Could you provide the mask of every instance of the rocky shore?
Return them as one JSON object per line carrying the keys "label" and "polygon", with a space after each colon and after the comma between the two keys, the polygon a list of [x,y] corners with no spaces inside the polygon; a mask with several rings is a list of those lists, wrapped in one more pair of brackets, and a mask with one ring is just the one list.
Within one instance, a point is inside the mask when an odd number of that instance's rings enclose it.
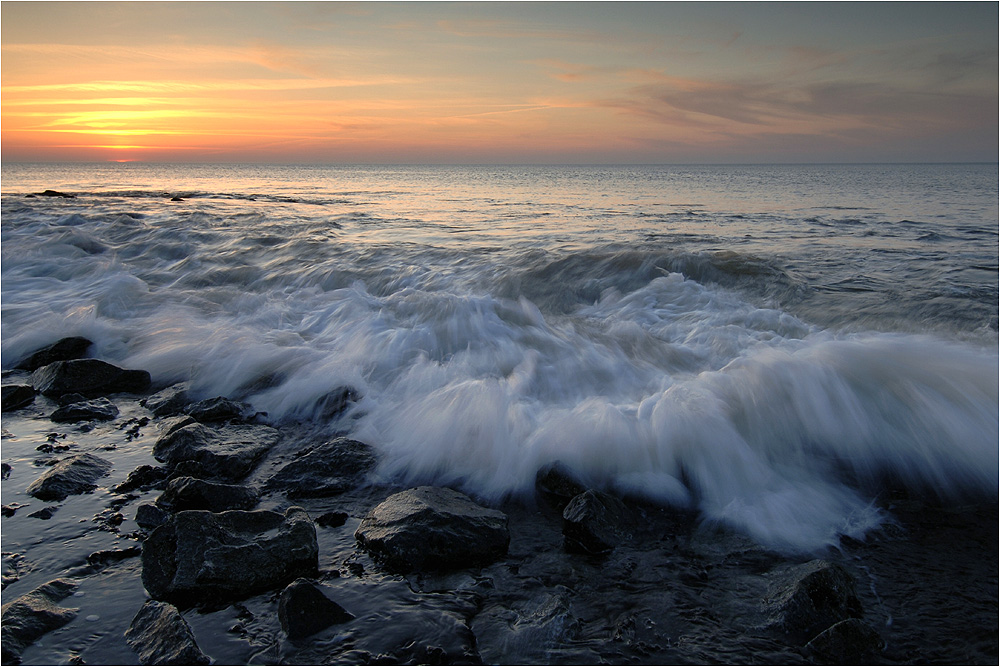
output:
{"label": "rocky shore", "polygon": [[[945,505],[892,489],[879,498],[892,520],[863,542],[846,539],[839,550],[807,555],[776,554],[685,511],[638,503],[586,487],[558,461],[538,471],[536,497],[490,508],[456,490],[434,487],[401,488],[379,476],[377,451],[342,432],[307,424],[272,424],[251,406],[223,396],[194,401],[184,385],[154,387],[148,373],[88,358],[89,341],[73,337],[39,350],[3,374],[3,573],[2,656],[4,664],[676,664],[711,663],[829,664],[996,663],[998,656],[996,498]],[[357,396],[345,387],[326,401],[331,424]]]}

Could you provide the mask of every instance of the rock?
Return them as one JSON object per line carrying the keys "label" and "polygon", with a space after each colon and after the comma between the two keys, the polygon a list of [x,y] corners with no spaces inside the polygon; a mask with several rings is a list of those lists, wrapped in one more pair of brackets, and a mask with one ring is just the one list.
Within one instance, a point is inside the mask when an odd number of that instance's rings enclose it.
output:
{"label": "rock", "polygon": [[576,477],[571,470],[559,460],[541,467],[536,474],[535,486],[537,491],[549,502],[557,508],[562,509],[575,497],[585,492],[586,488]]}
{"label": "rock", "polygon": [[69,393],[78,393],[87,397],[93,397],[122,392],[140,392],[149,387],[151,380],[148,372],[140,370],[127,370],[97,359],[79,359],[66,361],[58,361],[47,365],[34,371],[31,382],[35,389],[44,395],[54,397]]}
{"label": "rock", "polygon": [[165,468],[144,464],[136,468],[129,473],[125,481],[109,489],[114,493],[121,494],[129,493],[137,489],[162,488],[161,484],[167,479],[168,473]]}
{"label": "rock", "polygon": [[210,482],[190,477],[179,477],[171,480],[155,503],[160,507],[171,512],[190,510],[207,510],[213,512],[222,512],[228,510],[249,510],[258,503],[258,494],[249,488],[242,486]]}
{"label": "rock", "polygon": [[93,400],[73,403],[60,407],[50,415],[50,420],[57,422],[75,422],[96,420],[101,421],[113,420],[119,413],[118,408],[107,399],[102,397]]}
{"label": "rock", "polygon": [[835,624],[819,634],[806,644],[806,649],[824,664],[871,664],[871,660],[885,648],[885,642],[876,630],[858,618],[850,618]]}
{"label": "rock", "polygon": [[222,397],[217,397],[203,400],[188,406],[185,412],[199,422],[204,423],[218,422],[232,420],[243,421],[247,415],[252,414],[252,406]]}
{"label": "rock", "polygon": [[57,361],[64,361],[84,358],[92,345],[92,341],[82,337],[67,337],[36,351],[15,365],[16,369],[32,371]]}
{"label": "rock", "polygon": [[164,417],[178,415],[185,411],[190,402],[188,395],[188,383],[179,383],[160,391],[153,395],[140,400],[139,403],[150,411],[155,417]]}
{"label": "rock", "polygon": [[840,565],[821,560],[814,560],[806,563],[789,567],[780,573],[769,587],[764,602],[764,612],[767,617],[766,627],[800,646],[806,643],[835,624],[850,618],[860,618],[863,614],[862,606],[856,594],[853,577]]}
{"label": "rock", "polygon": [[142,582],[153,598],[181,605],[239,599],[286,584],[298,577],[314,575],[318,567],[318,550],[315,526],[304,510],[293,506],[283,514],[264,510],[248,512],[237,510],[218,513],[196,510],[179,512],[151,533],[143,544],[142,559]]}
{"label": "rock", "polygon": [[9,478],[12,470],[12,466],[5,462],[0,465],[0,479],[5,480]]}
{"label": "rock", "polygon": [[34,193],[38,196],[52,197],[69,198],[75,198],[76,196],[72,194],[64,193],[57,191],[47,189],[40,193]]}
{"label": "rock", "polygon": [[450,489],[424,486],[394,494],[371,510],[361,523],[355,534],[359,544],[391,569],[405,572],[424,569],[446,569],[485,566],[506,554],[510,539],[507,516],[502,512],[482,507],[463,494]]}
{"label": "rock", "polygon": [[3,517],[8,518],[14,516],[17,510],[29,505],[14,502],[9,505],[4,505],[0,506],[0,513]]}
{"label": "rock", "polygon": [[69,457],[56,464],[28,486],[26,493],[42,500],[63,500],[70,495],[82,494],[93,490],[96,486],[95,481],[110,472],[113,464],[103,459],[86,453]]}
{"label": "rock", "polygon": [[358,441],[342,437],[327,443],[310,448],[298,454],[297,459],[287,464],[268,480],[266,488],[282,490],[289,498],[324,497],[340,494],[361,484],[369,470],[375,466],[377,460],[371,447]]}
{"label": "rock", "polygon": [[50,520],[55,513],[59,509],[57,507],[48,506],[27,515],[32,518],[36,518],[42,520]]}
{"label": "rock", "polygon": [[87,558],[87,562],[91,565],[98,568],[102,568],[112,563],[136,557],[141,554],[141,547],[136,545],[122,550],[105,550],[92,553]]}
{"label": "rock", "polygon": [[331,600],[314,584],[301,577],[288,585],[281,593],[278,604],[278,618],[282,629],[290,639],[298,639],[312,635],[334,624],[344,623],[354,619],[352,615],[335,602]]}
{"label": "rock", "polygon": [[76,584],[64,579],[56,579],[45,584],[3,606],[0,612],[0,632],[2,648],[2,663],[7,664],[19,664],[21,654],[26,647],[48,632],[63,626],[75,618],[78,609],[61,607],[56,604],[71,594],[77,588]]}
{"label": "rock", "polygon": [[189,625],[173,605],[149,599],[139,610],[124,635],[127,643],[137,654],[141,665],[208,665],[211,659],[199,649]]}
{"label": "rock", "polygon": [[152,503],[141,503],[136,509],[135,520],[136,524],[142,528],[147,530],[155,528],[167,522],[171,516],[168,512]]}
{"label": "rock", "polygon": [[34,401],[35,391],[33,387],[23,384],[12,384],[10,385],[3,385],[0,389],[0,409],[5,412],[19,409],[28,405]]}
{"label": "rock", "polygon": [[318,415],[321,420],[332,420],[342,415],[347,408],[349,404],[358,400],[359,394],[353,389],[349,387],[341,387],[330,392],[321,398],[317,403]]}
{"label": "rock", "polygon": [[280,433],[273,428],[261,425],[231,425],[213,428],[192,421],[178,428],[172,428],[154,444],[153,455],[157,460],[173,466],[186,461],[195,461],[206,474],[224,479],[235,480],[245,477],[265,454],[280,438]]}
{"label": "rock", "polygon": [[171,203],[172,202],[181,202],[185,200],[181,197],[177,196],[174,196],[170,198]]}
{"label": "rock", "polygon": [[348,514],[341,512],[328,512],[316,518],[315,521],[318,525],[329,528],[339,527],[345,524],[348,518]]}
{"label": "rock", "polygon": [[588,490],[572,499],[563,511],[563,530],[565,550],[572,552],[590,554],[604,554],[610,552],[622,541],[630,538],[630,533],[635,527],[635,519],[632,513],[619,498],[603,492]]}

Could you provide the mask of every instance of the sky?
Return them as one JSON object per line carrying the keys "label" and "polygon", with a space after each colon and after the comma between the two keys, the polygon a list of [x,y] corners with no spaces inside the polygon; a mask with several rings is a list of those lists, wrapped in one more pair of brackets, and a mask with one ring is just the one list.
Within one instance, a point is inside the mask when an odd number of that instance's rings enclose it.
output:
{"label": "sky", "polygon": [[998,160],[998,6],[997,2],[969,3],[478,2],[468,3],[392,2],[335,3],[319,2],[4,2],[0,5],[2,34],[0,152],[4,161],[138,160],[184,162],[365,163],[571,163],[994,162]]}

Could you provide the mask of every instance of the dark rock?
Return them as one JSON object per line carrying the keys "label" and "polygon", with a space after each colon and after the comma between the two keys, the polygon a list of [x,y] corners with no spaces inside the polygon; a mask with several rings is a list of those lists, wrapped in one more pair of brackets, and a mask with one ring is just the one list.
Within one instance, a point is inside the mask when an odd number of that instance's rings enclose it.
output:
{"label": "dark rock", "polygon": [[14,502],[9,505],[3,505],[0,508],[0,515],[7,518],[14,516],[17,510],[29,506],[27,505]]}
{"label": "dark rock", "polygon": [[69,198],[75,198],[75,195],[47,189],[40,193],[34,193],[38,196],[52,197]]}
{"label": "dark rock", "polygon": [[64,361],[84,358],[93,343],[88,339],[81,337],[67,337],[36,351],[18,363],[15,368],[22,370],[32,371],[57,361]]}
{"label": "dark rock", "polygon": [[181,202],[185,200],[181,197],[177,196],[170,197],[170,201],[175,202]]}
{"label": "dark rock", "polygon": [[59,396],[55,399],[59,406],[67,406],[75,403],[87,401],[87,397],[77,393],[70,393]]}
{"label": "dark rock", "polygon": [[125,481],[111,488],[112,493],[123,494],[128,493],[140,489],[145,490],[151,488],[163,488],[157,485],[162,484],[167,478],[167,470],[161,467],[144,464],[138,467],[129,473]]}
{"label": "dark rock", "polygon": [[564,545],[567,551],[589,554],[604,554],[613,550],[619,543],[630,538],[630,532],[636,528],[636,520],[632,513],[619,498],[603,492],[588,490],[572,499],[563,511],[563,533],[565,540]]}
{"label": "dark rock", "polygon": [[141,528],[149,530],[157,527],[167,522],[171,516],[168,512],[152,503],[141,503],[136,509],[135,521]]}
{"label": "dark rock", "polygon": [[207,510],[213,512],[220,512],[228,510],[249,510],[258,503],[258,493],[244,486],[216,483],[190,477],[179,477],[171,480],[155,503],[160,507],[171,512],[190,510]]}
{"label": "dark rock", "polygon": [[300,578],[288,585],[281,593],[278,604],[278,618],[282,629],[290,639],[298,639],[312,635],[332,625],[347,622],[354,619],[352,615],[335,602],[329,599],[316,585],[305,579]]}
{"label": "dark rock", "polygon": [[205,511],[185,511],[175,514],[164,524],[154,530],[143,544],[142,563],[142,583],[152,597],[178,604],[215,603],[221,600],[239,599],[286,584],[296,578],[314,574],[318,567],[318,550],[315,526],[304,510],[293,506],[283,514],[263,510],[250,512],[235,510],[216,514]]}
{"label": "dark rock", "polygon": [[175,606],[149,599],[136,615],[124,635],[127,643],[137,653],[141,665],[206,665],[210,663],[210,658],[200,651],[189,625]]}
{"label": "dark rock", "polygon": [[549,503],[562,510],[574,498],[587,490],[585,486],[580,482],[569,468],[559,461],[555,461],[540,468],[536,473],[535,488]]}
{"label": "dark rock", "polygon": [[885,642],[876,630],[858,618],[851,618],[835,624],[819,634],[806,644],[806,649],[814,655],[815,661],[825,664],[858,665],[867,664],[885,648]]}
{"label": "dark rock", "polygon": [[769,587],[764,602],[764,611],[767,617],[766,627],[798,645],[803,645],[833,625],[850,618],[860,618],[863,614],[862,606],[855,592],[854,579],[842,566],[822,560],[814,560],[803,564],[792,566],[781,572]]}
{"label": "dark rock", "polygon": [[131,558],[138,557],[141,553],[141,547],[136,545],[122,550],[105,550],[92,553],[87,558],[87,562],[93,566],[102,568],[112,563]]}
{"label": "dark rock", "polygon": [[139,403],[151,412],[155,417],[164,417],[182,414],[190,403],[188,396],[188,383],[179,383],[160,391],[153,395],[140,400]]}
{"label": "dark rock", "polygon": [[34,401],[35,391],[33,387],[23,384],[12,384],[10,385],[3,385],[0,389],[0,404],[2,411],[12,411],[28,405]]}
{"label": "dark rock", "polygon": [[394,494],[371,510],[361,523],[355,534],[359,544],[391,569],[405,572],[423,569],[445,569],[484,566],[506,554],[510,539],[507,516],[502,512],[482,507],[463,494],[450,489],[424,486]]}
{"label": "dark rock", "polygon": [[32,374],[32,384],[37,391],[47,396],[56,397],[69,393],[78,393],[87,397],[93,397],[122,392],[140,392],[149,387],[151,380],[148,372],[140,370],[127,370],[97,359],[79,359],[66,361],[58,361],[38,369]]}
{"label": "dark rock", "polygon": [[53,507],[49,507],[45,507],[27,515],[32,518],[36,518],[42,520],[48,520],[52,518],[52,517],[58,509],[58,507]]}
{"label": "dark rock", "polygon": [[341,437],[327,443],[313,447],[299,454],[297,459],[287,464],[268,480],[266,488],[282,490],[289,498],[324,497],[340,494],[361,484],[369,470],[373,468],[377,462],[374,452],[368,445],[352,439]]}
{"label": "dark rock", "polygon": [[315,521],[318,525],[329,528],[339,527],[345,524],[348,517],[348,513],[338,512],[328,512],[316,518]]}
{"label": "dark rock", "polygon": [[342,387],[328,393],[319,400],[317,405],[318,411],[318,416],[323,420],[331,420],[341,416],[350,404],[358,400],[359,394],[353,389],[349,387]]}
{"label": "dark rock", "polygon": [[233,401],[223,397],[216,397],[197,402],[188,406],[185,411],[189,415],[201,423],[207,423],[233,420],[242,421],[247,415],[252,414],[252,407],[247,404]]}
{"label": "dark rock", "polygon": [[2,463],[0,466],[0,479],[5,480],[9,478],[12,470],[12,466],[7,463]]}
{"label": "dark rock", "polygon": [[57,603],[68,596],[76,589],[77,585],[67,580],[57,579],[45,584],[3,606],[0,612],[0,644],[2,644],[2,663],[7,664],[19,664],[21,654],[25,648],[45,634],[70,622],[75,617],[78,610],[58,606]]}
{"label": "dark rock", "polygon": [[154,444],[153,455],[157,460],[173,466],[185,461],[195,461],[208,475],[231,480],[241,479],[247,475],[264,455],[280,438],[280,433],[271,427],[260,425],[230,425],[213,428],[192,421],[185,425],[171,429]]}
{"label": "dark rock", "polygon": [[104,459],[86,453],[70,457],[59,462],[28,486],[26,493],[42,500],[64,500],[67,496],[89,492],[96,488],[95,481],[109,472],[112,468],[112,464]]}
{"label": "dark rock", "polygon": [[75,422],[95,420],[102,421],[112,420],[120,414],[118,408],[106,398],[98,398],[91,401],[77,402],[58,408],[50,415],[50,419],[55,422]]}

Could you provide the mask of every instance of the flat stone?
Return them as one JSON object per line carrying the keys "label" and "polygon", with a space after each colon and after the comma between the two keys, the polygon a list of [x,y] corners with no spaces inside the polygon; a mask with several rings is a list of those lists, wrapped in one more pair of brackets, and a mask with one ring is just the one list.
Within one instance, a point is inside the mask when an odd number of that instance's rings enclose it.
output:
{"label": "flat stone", "polygon": [[192,420],[179,427],[170,429],[154,443],[153,456],[158,460],[172,466],[189,461],[196,462],[206,474],[224,479],[235,480],[245,477],[280,438],[280,433],[271,427],[260,425],[233,424],[216,428],[209,427]]}
{"label": "flat stone", "polygon": [[28,486],[26,493],[42,500],[62,500],[71,495],[86,493],[96,488],[96,480],[110,472],[113,466],[110,462],[90,454],[86,453],[69,457],[56,464]]}
{"label": "flat stone", "polygon": [[32,371],[57,361],[64,361],[77,359],[85,357],[93,343],[88,339],[81,337],[66,337],[52,344],[37,350],[15,365],[15,369]]}
{"label": "flat stone", "polygon": [[56,397],[69,393],[78,393],[86,397],[94,397],[123,392],[141,392],[148,388],[151,382],[149,372],[140,370],[128,370],[97,359],[77,359],[52,363],[35,370],[32,376],[31,384],[38,392],[51,397]]}
{"label": "flat stone", "polygon": [[347,622],[355,618],[341,606],[327,597],[320,588],[308,580],[301,578],[288,585],[281,593],[278,604],[278,618],[282,629],[290,639],[298,639],[312,635],[332,625]]}
{"label": "flat stone", "polygon": [[0,389],[0,409],[5,412],[16,410],[31,404],[34,400],[35,394],[34,388],[29,385],[23,384],[12,384],[8,385],[3,385]]}
{"label": "flat stone", "polygon": [[325,497],[341,494],[360,485],[378,461],[371,447],[358,441],[343,437],[302,451],[295,460],[282,467],[267,483],[267,488],[282,491],[290,498]]}
{"label": "flat stone", "polygon": [[68,623],[76,617],[78,609],[62,607],[56,604],[71,594],[77,588],[76,584],[64,579],[56,579],[45,584],[3,606],[0,612],[0,645],[2,645],[2,660],[4,664],[19,664],[21,655],[25,648],[47,633]]}
{"label": "flat stone", "polygon": [[177,608],[169,604],[149,599],[139,610],[124,635],[127,643],[137,654],[141,665],[206,665],[212,661],[200,650],[190,627]]}
{"label": "flat stone", "polygon": [[55,410],[50,416],[50,420],[57,422],[75,422],[96,420],[101,421],[107,421],[112,420],[118,416],[119,412],[118,407],[104,397],[87,401],[71,403]]}

